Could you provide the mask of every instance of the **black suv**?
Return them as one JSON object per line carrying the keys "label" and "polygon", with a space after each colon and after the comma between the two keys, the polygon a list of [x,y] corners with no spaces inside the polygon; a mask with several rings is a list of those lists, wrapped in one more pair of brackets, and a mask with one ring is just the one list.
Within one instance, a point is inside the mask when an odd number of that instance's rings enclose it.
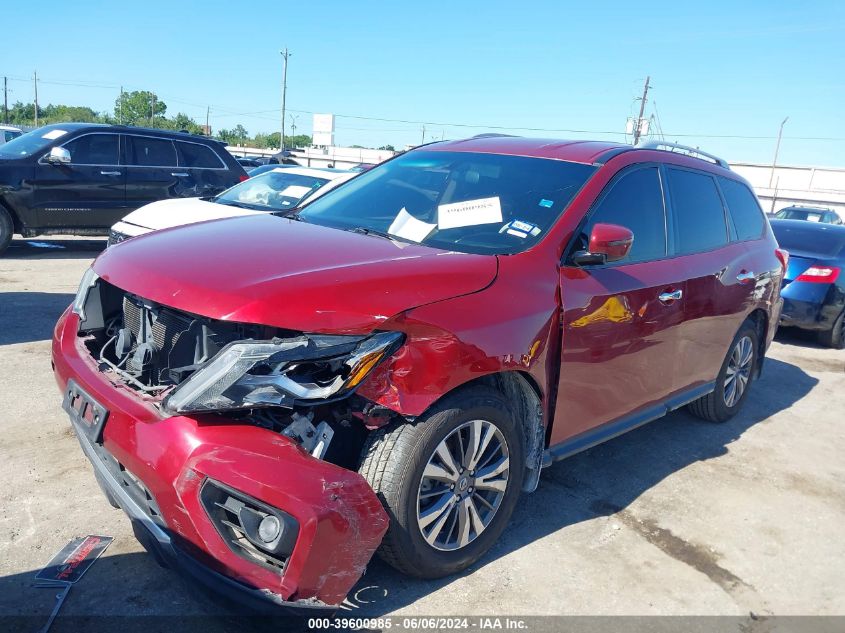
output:
{"label": "black suv", "polygon": [[14,232],[27,237],[48,234],[106,235],[113,224],[134,209],[157,200],[178,197],[198,197],[214,195],[248,177],[245,171],[221,143],[213,139],[184,133],[123,126],[71,123],[62,123],[39,128],[0,146],[0,254],[7,247]]}

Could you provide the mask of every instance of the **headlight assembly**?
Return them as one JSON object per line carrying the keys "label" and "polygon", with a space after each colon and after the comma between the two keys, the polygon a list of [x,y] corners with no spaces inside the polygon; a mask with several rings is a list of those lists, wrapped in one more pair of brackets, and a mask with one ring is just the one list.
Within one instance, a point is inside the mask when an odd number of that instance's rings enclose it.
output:
{"label": "headlight assembly", "polygon": [[85,272],[80,282],[76,296],[73,304],[72,311],[80,317],[80,321],[86,321],[85,308],[85,304],[90,291],[95,285],[99,277],[90,266]]}
{"label": "headlight assembly", "polygon": [[276,406],[291,406],[294,401],[322,400],[344,395],[356,388],[378,363],[389,356],[400,346],[404,336],[397,332],[382,332],[367,337],[306,335],[294,338],[269,341],[242,341],[230,343],[174,390],[163,402],[163,406],[169,413],[185,413],[233,409],[245,409]]}

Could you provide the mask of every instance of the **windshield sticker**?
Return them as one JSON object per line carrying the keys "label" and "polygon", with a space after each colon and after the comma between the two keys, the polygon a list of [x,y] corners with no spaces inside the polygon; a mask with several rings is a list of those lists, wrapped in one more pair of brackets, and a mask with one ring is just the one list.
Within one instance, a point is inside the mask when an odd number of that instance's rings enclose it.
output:
{"label": "windshield sticker", "polygon": [[512,220],[504,225],[500,230],[499,233],[505,233],[523,238],[527,238],[529,234],[534,237],[538,236],[541,232],[541,230],[538,226],[531,223],[519,220]]}
{"label": "windshield sticker", "polygon": [[446,229],[502,222],[502,215],[499,196],[488,198],[472,200],[438,206],[438,229]]}
{"label": "windshield sticker", "polygon": [[280,195],[288,197],[300,198],[304,196],[311,191],[310,187],[298,185],[291,185],[286,188],[280,192]]}
{"label": "windshield sticker", "polygon": [[541,199],[539,203],[539,206],[546,208],[552,208],[554,204],[555,203],[551,200],[545,199]]}
{"label": "windshield sticker", "polygon": [[68,133],[67,131],[59,129],[54,129],[49,131],[42,135],[42,139],[54,140]]}
{"label": "windshield sticker", "polygon": [[397,237],[416,242],[421,242],[428,237],[431,232],[436,228],[436,225],[424,222],[418,219],[412,215],[403,207],[388,229],[388,233]]}

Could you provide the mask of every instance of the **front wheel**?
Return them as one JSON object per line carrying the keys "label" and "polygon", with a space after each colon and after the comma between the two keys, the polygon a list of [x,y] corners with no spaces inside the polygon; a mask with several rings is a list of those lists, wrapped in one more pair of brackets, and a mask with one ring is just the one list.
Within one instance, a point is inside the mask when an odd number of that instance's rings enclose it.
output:
{"label": "front wheel", "polygon": [[12,219],[7,210],[0,204],[0,255],[4,252],[11,242],[14,231],[14,227]]}
{"label": "front wheel", "polygon": [[373,432],[368,440],[360,470],[378,495],[390,515],[390,526],[378,553],[390,565],[407,574],[424,578],[438,578],[463,570],[481,557],[496,541],[507,524],[520,493],[524,469],[524,451],[521,429],[503,396],[493,389],[478,386],[466,389],[449,397],[413,424],[405,424]]}
{"label": "front wheel", "polygon": [[696,400],[688,405],[688,410],[695,416],[711,422],[726,422],[738,412],[745,400],[754,377],[759,347],[758,332],[753,322],[746,321],[734,338],[716,380],[714,391]]}

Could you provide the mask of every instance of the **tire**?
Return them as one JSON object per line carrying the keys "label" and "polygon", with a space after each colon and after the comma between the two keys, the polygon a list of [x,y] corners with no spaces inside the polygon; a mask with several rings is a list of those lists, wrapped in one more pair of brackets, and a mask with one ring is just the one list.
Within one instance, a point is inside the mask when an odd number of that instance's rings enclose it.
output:
{"label": "tire", "polygon": [[[714,391],[696,400],[688,405],[688,410],[695,416],[707,421],[718,423],[725,422],[733,417],[743,405],[755,376],[755,371],[758,364],[759,342],[758,330],[753,322],[745,321],[731,343],[729,350],[717,377]],[[731,382],[729,378],[729,368],[733,368],[739,360],[742,370],[731,375],[740,374]],[[739,394],[729,388],[732,383]],[[750,341],[750,350],[746,347]]]}
{"label": "tire", "polygon": [[[386,509],[392,521],[377,553],[384,561],[405,574],[422,578],[438,578],[464,570],[488,551],[506,527],[520,494],[524,472],[524,450],[521,426],[501,393],[486,386],[473,386],[449,396],[414,422],[387,427],[371,433],[364,447],[359,472],[367,479]],[[489,439],[472,470],[466,468],[464,474],[455,476],[437,451],[449,450],[452,457],[460,452],[459,442],[468,447],[472,442],[473,433],[482,440]],[[505,462],[508,467],[507,473],[489,474]],[[464,457],[462,464],[455,459],[457,470],[472,463]],[[484,481],[478,474],[487,471]]]}
{"label": "tire", "polygon": [[817,339],[821,345],[837,349],[842,349],[845,345],[845,309],[835,321],[833,326],[830,330],[822,331],[817,334]]}
{"label": "tire", "polygon": [[11,242],[14,231],[14,226],[10,213],[0,204],[0,256],[5,251]]}

